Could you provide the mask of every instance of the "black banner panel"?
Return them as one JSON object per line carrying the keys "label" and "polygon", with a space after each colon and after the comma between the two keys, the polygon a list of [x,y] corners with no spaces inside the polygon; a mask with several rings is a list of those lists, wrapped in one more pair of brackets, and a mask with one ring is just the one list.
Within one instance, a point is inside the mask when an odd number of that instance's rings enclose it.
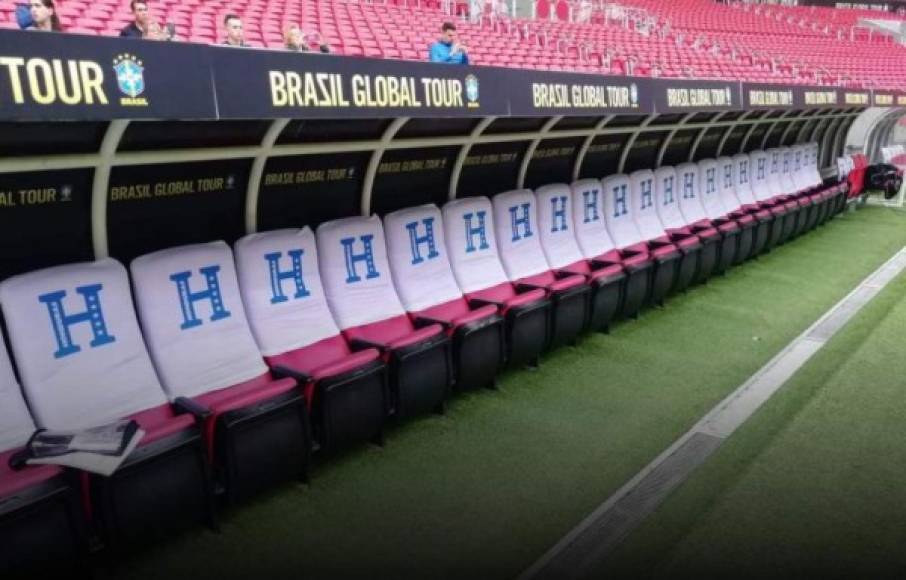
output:
{"label": "black banner panel", "polygon": [[91,193],[93,177],[93,169],[79,169],[58,171],[0,174],[0,245],[3,249],[3,258],[0,262],[0,280],[12,275],[40,268],[69,262],[91,260],[93,256],[91,229]]}
{"label": "black banner panel", "polygon": [[198,45],[64,34],[36,34],[29,32],[0,30],[0,118],[22,120],[83,120],[156,118],[207,119],[216,117],[206,47]]}
{"label": "black banner panel", "polygon": [[457,197],[490,196],[516,187],[520,166],[528,145],[528,141],[508,142],[481,144],[473,146],[466,157],[460,176],[457,189]]}
{"label": "black banner panel", "polygon": [[627,174],[640,169],[652,169],[656,168],[657,155],[665,138],[669,135],[669,131],[659,131],[655,132],[647,132],[639,134],[633,143],[627,156],[623,172]]}
{"label": "black banner panel", "polygon": [[251,160],[229,160],[194,163],[114,167],[111,173],[108,195],[107,218],[109,253],[125,263],[138,256],[155,250],[185,244],[221,240],[233,242],[244,233],[244,203]]}
{"label": "black banner panel", "polygon": [[210,52],[220,118],[347,117],[428,117],[507,115],[506,88],[493,68],[448,66],[392,60],[357,59],[321,54],[303,54],[280,51],[237,50],[211,47]]}
{"label": "black banner panel", "polygon": [[541,141],[535,150],[529,163],[525,179],[524,186],[531,189],[551,183],[568,183],[572,181],[573,168],[578,151],[585,139],[581,137],[577,138],[549,139]]}
{"label": "black banner panel", "polygon": [[684,129],[676,132],[669,142],[665,150],[661,165],[670,166],[677,165],[689,161],[692,147],[697,136],[701,129]]}
{"label": "black banner panel", "polygon": [[371,206],[373,212],[382,216],[396,210],[428,203],[434,203],[440,206],[449,198],[449,183],[452,169],[461,147],[449,147],[425,148],[390,150],[385,153],[379,163],[372,191]]}
{"label": "black banner panel", "polygon": [[371,157],[371,152],[364,151],[326,155],[308,155],[271,158],[267,161],[259,187],[257,217],[257,227],[258,231],[286,228],[297,228],[308,225],[313,228],[323,222],[361,213],[361,191],[366,166]]}
{"label": "black banner panel", "polygon": [[630,138],[630,134],[612,134],[596,137],[591,144],[583,160],[580,169],[580,178],[592,178],[599,179],[617,172],[622,152]]}
{"label": "black banner panel", "polygon": [[739,83],[733,82],[707,81],[687,81],[676,79],[662,79],[654,86],[654,108],[659,112],[678,112],[705,111],[716,112],[738,110],[742,108]]}
{"label": "black banner panel", "polygon": [[652,92],[652,78],[631,78],[565,73],[550,74],[546,75],[531,71],[513,69],[508,72],[505,88],[509,95],[511,114],[521,116],[544,115],[575,115],[584,116],[617,113],[629,114],[642,111],[649,112],[653,111]]}
{"label": "black banner panel", "polygon": [[729,128],[727,127],[714,127],[706,129],[699,142],[694,157],[693,161],[697,161],[709,158],[715,158],[718,154],[718,150],[721,140]]}

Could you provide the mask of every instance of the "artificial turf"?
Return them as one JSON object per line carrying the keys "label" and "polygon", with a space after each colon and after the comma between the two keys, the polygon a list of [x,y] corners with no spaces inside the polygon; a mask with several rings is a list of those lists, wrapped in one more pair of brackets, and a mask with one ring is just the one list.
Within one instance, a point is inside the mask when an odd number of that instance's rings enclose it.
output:
{"label": "artificial turf", "polygon": [[618,325],[611,335],[586,335],[578,345],[547,354],[539,371],[514,371],[501,376],[498,389],[457,396],[445,416],[424,417],[391,429],[384,448],[364,447],[318,466],[310,484],[287,487],[226,513],[220,534],[200,529],[144,547],[139,553],[99,572],[98,577],[160,578],[198,576],[224,578],[259,576],[422,578],[514,578],[636,472],[906,242],[906,216],[888,209],[871,208],[836,218],[827,225],[670,301],[664,309],[647,310],[640,319]]}
{"label": "artificial turf", "polygon": [[902,577],[906,569],[906,485],[906,358],[902,357],[906,325],[906,276],[899,276],[818,353],[702,467],[590,577],[879,578]]}

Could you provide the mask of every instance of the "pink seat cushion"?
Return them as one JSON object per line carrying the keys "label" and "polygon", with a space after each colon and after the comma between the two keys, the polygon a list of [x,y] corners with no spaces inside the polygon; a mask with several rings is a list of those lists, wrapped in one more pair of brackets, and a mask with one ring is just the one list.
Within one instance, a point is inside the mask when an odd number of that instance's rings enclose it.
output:
{"label": "pink seat cushion", "polygon": [[171,405],[166,404],[139,412],[131,416],[146,433],[142,440],[140,445],[146,445],[174,434],[191,427],[195,421],[193,416],[189,414],[176,415]]}
{"label": "pink seat cushion", "polygon": [[510,282],[503,282],[503,283],[468,294],[469,299],[476,298],[502,304],[501,314],[508,312],[511,308],[525,305],[545,299],[545,290],[534,289],[517,295]]}
{"label": "pink seat cushion", "polygon": [[592,280],[598,280],[607,277],[616,276],[623,273],[623,267],[618,263],[612,263],[593,269],[588,260],[580,260],[563,268],[564,271],[586,275]]}
{"label": "pink seat cushion", "polygon": [[0,498],[6,498],[24,489],[41,483],[61,474],[63,470],[57,466],[45,465],[28,466],[20,470],[14,470],[9,467],[9,459],[20,449],[14,449],[0,453]]}
{"label": "pink seat cushion", "polygon": [[206,421],[204,427],[209,456],[213,459],[214,441],[217,417],[227,412],[244,408],[255,404],[284,394],[296,388],[296,380],[288,378],[275,380],[268,372],[245,382],[222,389],[206,393],[196,398],[198,402],[209,408],[212,412]]}
{"label": "pink seat cushion", "polygon": [[435,320],[439,320],[452,325],[449,332],[453,332],[456,327],[483,319],[496,314],[497,310],[495,306],[489,305],[482,306],[473,310],[469,308],[468,304],[464,298],[458,298],[412,314],[416,318],[423,316]]}
{"label": "pink seat cushion", "polygon": [[432,325],[416,330],[407,315],[404,314],[361,326],[346,329],[342,331],[348,340],[359,339],[385,346],[390,349],[400,348],[421,342],[442,332],[441,325]]}
{"label": "pink seat cushion", "polygon": [[313,380],[303,386],[306,401],[310,409],[313,402],[316,382],[329,377],[340,375],[358,368],[379,358],[381,353],[376,349],[371,348],[352,353],[344,338],[340,335],[336,335],[312,344],[292,351],[269,357],[264,358],[270,367],[281,366],[309,375]]}
{"label": "pink seat cushion", "polygon": [[557,292],[578,286],[583,285],[585,281],[584,277],[576,275],[558,279],[552,271],[547,271],[521,279],[519,283],[542,287],[546,288],[550,292]]}

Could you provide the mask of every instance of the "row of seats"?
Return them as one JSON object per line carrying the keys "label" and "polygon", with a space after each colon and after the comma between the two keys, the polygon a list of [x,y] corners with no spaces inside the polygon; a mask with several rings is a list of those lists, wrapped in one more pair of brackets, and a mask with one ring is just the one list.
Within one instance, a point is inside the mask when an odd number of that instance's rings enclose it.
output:
{"label": "row of seats", "polygon": [[[344,218],[308,228],[251,234],[230,247],[224,241],[166,249],[136,258],[128,269],[112,258],[53,267],[9,278],[0,285],[0,300],[19,381],[0,341],[0,563],[11,566],[37,554],[44,561],[62,562],[83,550],[86,526],[111,545],[198,521],[216,522],[215,487],[233,504],[277,483],[306,476],[311,451],[331,452],[368,440],[380,442],[387,420],[442,410],[451,391],[492,386],[501,367],[535,365],[544,350],[573,342],[586,330],[605,330],[614,318],[636,315],[640,309],[759,253],[827,219],[839,209],[842,187],[823,187],[817,168],[817,145],[809,144],[594,179],[455,200],[443,206],[425,205],[378,216]],[[136,420],[147,434],[135,452],[112,477],[73,475],[54,467],[22,466],[18,452],[36,427],[79,430],[125,417]]]}

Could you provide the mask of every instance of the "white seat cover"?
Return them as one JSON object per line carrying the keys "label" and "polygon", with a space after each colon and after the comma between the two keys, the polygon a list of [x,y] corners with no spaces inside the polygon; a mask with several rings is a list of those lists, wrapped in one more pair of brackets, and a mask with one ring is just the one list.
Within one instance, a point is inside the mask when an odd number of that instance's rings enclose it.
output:
{"label": "white seat cover", "polygon": [[854,168],[854,161],[851,156],[847,155],[838,158],[837,162],[838,170],[838,178],[842,180],[847,178],[849,174]]}
{"label": "white seat cover", "polygon": [[344,330],[406,314],[395,289],[387,257],[386,244],[380,219],[375,215],[370,217],[350,217],[324,223],[319,226],[316,231],[320,273],[329,306],[340,328]]}
{"label": "white seat cover", "polygon": [[338,334],[339,330],[328,307],[320,278],[314,232],[307,226],[302,229],[286,229],[248,235],[236,242],[234,251],[241,295],[251,329],[262,355],[273,356],[307,346]]}
{"label": "white seat cover", "polygon": [[510,280],[514,281],[548,271],[550,267],[546,260],[540,241],[535,198],[531,190],[523,189],[504,192],[493,197],[494,221],[501,261]]}
{"label": "white seat cover", "polygon": [[138,309],[148,346],[164,387],[171,397],[192,397],[238,384],[264,374],[267,370],[248,325],[238,285],[232,252],[226,243],[217,241],[165,249],[136,258],[130,265]]}
{"label": "white seat cover", "polygon": [[753,195],[757,201],[766,201],[772,198],[773,194],[768,179],[770,167],[770,162],[769,155],[763,151],[754,151],[749,154],[750,160],[750,178]]}
{"label": "white seat cover", "polygon": [[548,263],[552,268],[559,269],[584,259],[575,236],[572,201],[572,191],[569,185],[563,184],[553,184],[538,188],[535,192],[538,211],[539,233],[543,250]]}
{"label": "white seat cover", "polygon": [[735,189],[736,197],[742,205],[749,205],[756,204],[758,201],[754,194],[752,181],[753,173],[753,164],[750,155],[742,153],[733,156],[734,163]]}
{"label": "white seat cover", "polygon": [[2,335],[0,335],[0,453],[24,445],[35,430],[35,426],[24,400],[20,387],[13,371]]}
{"label": "white seat cover", "polygon": [[674,229],[683,228],[686,224],[680,209],[680,203],[681,189],[674,166],[662,166],[655,171],[655,203],[661,222],[665,229]]}
{"label": "white seat cover", "polygon": [[619,174],[607,177],[602,180],[602,185],[604,204],[604,213],[608,231],[618,248],[624,248],[638,243],[644,240],[633,217],[631,198],[631,184],[628,175]]}
{"label": "white seat cover", "polygon": [[449,261],[441,212],[433,203],[389,213],[383,219],[392,276],[400,299],[406,311],[415,312],[462,297],[462,293],[455,280]]}
{"label": "white seat cover", "polygon": [[781,157],[781,169],[780,180],[783,191],[787,194],[796,194],[799,190],[794,180],[794,150],[788,146],[780,149]]}
{"label": "white seat cover", "polygon": [[442,211],[447,248],[454,275],[461,290],[465,293],[471,293],[509,282],[499,258],[496,237],[494,231],[494,219],[491,201],[486,197],[470,197],[451,201],[445,204]]}
{"label": "white seat cover", "polygon": [[720,218],[726,214],[721,197],[720,182],[722,177],[719,172],[720,167],[716,160],[710,159],[705,159],[698,163],[699,186],[698,189],[704,211],[707,218],[712,219]]}
{"label": "white seat cover", "polygon": [[816,143],[810,143],[808,146],[809,157],[805,163],[810,176],[810,181],[815,186],[819,186],[823,184],[823,178],[821,177],[818,158],[819,158],[819,145]]}
{"label": "white seat cover", "polygon": [[717,158],[718,168],[718,190],[725,213],[730,213],[734,211],[743,204],[740,201],[736,196],[736,164],[732,158],[725,156]]}
{"label": "white seat cover", "polygon": [[766,151],[768,158],[767,165],[768,169],[767,174],[767,188],[771,197],[787,194],[787,190],[782,180],[782,169],[783,153],[781,148],[771,148]]}
{"label": "white seat cover", "polygon": [[810,175],[807,169],[808,151],[808,144],[801,144],[792,147],[792,176],[793,182],[797,190],[804,190],[812,187]]}
{"label": "white seat cover", "polygon": [[601,182],[595,179],[582,179],[572,183],[570,188],[572,193],[573,223],[575,227],[576,239],[583,256],[587,259],[596,258],[617,248],[608,232],[604,215],[605,207],[603,197],[603,188]]}
{"label": "white seat cover", "polygon": [[38,427],[56,429],[81,429],[102,425],[143,410],[166,404],[167,400],[151,362],[137,321],[125,268],[113,258],[95,262],[77,263],[40,270],[7,279],[0,287],[0,300],[9,330],[10,343],[19,371],[24,393]]}
{"label": "white seat cover", "polygon": [[680,209],[686,224],[691,224],[708,218],[700,201],[698,165],[694,163],[684,163],[676,167],[677,179],[679,186],[679,197]]}
{"label": "white seat cover", "polygon": [[654,178],[654,173],[650,170],[645,169],[636,171],[630,174],[632,211],[638,228],[644,240],[654,239],[664,235],[664,228],[657,213]]}

